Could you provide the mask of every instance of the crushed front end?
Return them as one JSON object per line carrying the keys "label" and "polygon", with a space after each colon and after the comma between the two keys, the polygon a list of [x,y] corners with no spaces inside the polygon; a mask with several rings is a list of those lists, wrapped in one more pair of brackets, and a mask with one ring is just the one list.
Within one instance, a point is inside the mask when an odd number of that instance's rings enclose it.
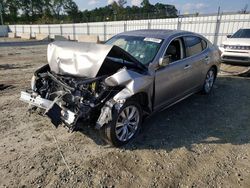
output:
{"label": "crushed front end", "polygon": [[[112,111],[115,106],[121,107],[127,99],[139,92],[149,93],[151,97],[152,89],[153,77],[148,74],[145,67],[129,54],[118,47],[114,46],[87,43],[65,42],[57,42],[48,45],[48,64],[38,69],[34,74],[31,81],[31,90],[22,92],[20,99],[30,105],[30,111],[39,111],[43,115],[48,116],[56,127],[61,124],[65,125],[71,130],[77,129],[77,123],[79,119],[88,124],[94,124],[98,129],[112,120]],[[150,101],[146,103],[151,104]]]}
{"label": "crushed front end", "polygon": [[112,93],[114,90],[109,88],[103,81],[108,76],[101,76],[94,78],[83,78],[68,76],[58,75],[50,71],[49,65],[47,65],[37,70],[32,79],[32,91],[21,92],[21,100],[30,104],[32,110],[41,109],[43,115],[47,115],[55,126],[62,124],[66,125],[70,130],[74,130],[76,127],[76,123],[78,119],[82,119],[85,121],[90,121],[94,120],[98,117],[100,109]]}

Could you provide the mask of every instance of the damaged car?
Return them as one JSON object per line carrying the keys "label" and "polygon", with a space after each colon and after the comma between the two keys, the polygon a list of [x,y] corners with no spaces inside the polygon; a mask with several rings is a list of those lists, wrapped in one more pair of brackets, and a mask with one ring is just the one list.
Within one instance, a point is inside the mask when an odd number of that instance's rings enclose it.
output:
{"label": "damaged car", "polygon": [[31,111],[38,111],[42,114],[50,118],[52,123],[56,126],[63,125],[72,131],[84,125],[94,125],[100,132],[101,137],[108,143],[116,147],[126,144],[136,136],[141,127],[143,119],[153,113],[164,109],[178,102],[195,93],[200,92],[207,94],[211,93],[220,65],[220,53],[218,49],[202,36],[191,32],[172,30],[140,30],[136,31],[130,31],[119,34],[108,40],[105,44],[83,43],[59,41],[49,44],[47,54],[48,64],[36,70],[31,80],[31,90],[21,92],[21,100],[28,103]]}

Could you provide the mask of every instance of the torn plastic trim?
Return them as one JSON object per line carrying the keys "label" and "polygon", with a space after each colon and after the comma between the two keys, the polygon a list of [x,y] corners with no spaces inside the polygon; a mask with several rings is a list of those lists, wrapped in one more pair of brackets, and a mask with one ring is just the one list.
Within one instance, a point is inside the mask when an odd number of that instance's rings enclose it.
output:
{"label": "torn plastic trim", "polygon": [[95,128],[98,129],[99,129],[105,124],[110,123],[108,122],[112,121],[112,110],[115,103],[115,101],[111,100],[109,101],[107,101],[103,107],[102,107],[100,115],[96,123],[96,124]]}
{"label": "torn plastic trim", "polygon": [[34,74],[31,79],[31,87],[32,91],[35,91],[36,89],[36,82],[37,78]]}
{"label": "torn plastic trim", "polygon": [[127,100],[117,101],[116,101],[112,99],[108,101],[107,101],[101,110],[101,112],[99,117],[96,123],[96,124],[95,128],[97,129],[101,129],[102,126],[106,124],[107,124],[112,121],[113,117],[112,117],[114,113],[113,112],[114,107],[118,112],[119,110],[123,105],[126,101]]}
{"label": "torn plastic trim", "polygon": [[125,88],[122,90],[113,97],[113,98],[106,102],[104,106],[102,107],[100,115],[96,123],[96,129],[100,129],[103,125],[107,124],[112,121],[113,117],[112,118],[114,107],[119,113],[119,111],[123,105],[124,105],[128,98],[132,97],[134,94],[127,88]]}

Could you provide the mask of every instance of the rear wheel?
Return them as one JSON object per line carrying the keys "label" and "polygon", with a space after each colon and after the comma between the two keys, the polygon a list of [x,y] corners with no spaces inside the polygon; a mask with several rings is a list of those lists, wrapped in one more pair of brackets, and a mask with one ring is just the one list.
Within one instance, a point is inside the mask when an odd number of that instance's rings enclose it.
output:
{"label": "rear wheel", "polygon": [[140,106],[137,102],[133,101],[128,101],[121,107],[119,111],[115,109],[113,113],[113,118],[111,122],[101,128],[101,135],[104,139],[105,141],[111,145],[118,147],[128,143],[130,141],[136,136],[141,126],[142,120],[142,110]]}
{"label": "rear wheel", "polygon": [[214,67],[212,67],[212,69],[211,67],[207,73],[205,81],[203,86],[202,93],[205,94],[209,94],[211,91],[213,87],[216,77],[216,71]]}

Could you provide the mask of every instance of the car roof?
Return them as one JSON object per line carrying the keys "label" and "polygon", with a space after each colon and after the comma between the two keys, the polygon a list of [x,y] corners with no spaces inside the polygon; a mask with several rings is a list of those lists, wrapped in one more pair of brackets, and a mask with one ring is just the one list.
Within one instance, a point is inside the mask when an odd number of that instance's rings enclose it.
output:
{"label": "car roof", "polygon": [[144,30],[139,30],[129,31],[118,34],[119,37],[119,35],[134,36],[150,37],[157,38],[166,39],[170,37],[171,35],[182,34],[196,34],[191,32],[180,30],[172,30],[156,29],[146,29]]}

